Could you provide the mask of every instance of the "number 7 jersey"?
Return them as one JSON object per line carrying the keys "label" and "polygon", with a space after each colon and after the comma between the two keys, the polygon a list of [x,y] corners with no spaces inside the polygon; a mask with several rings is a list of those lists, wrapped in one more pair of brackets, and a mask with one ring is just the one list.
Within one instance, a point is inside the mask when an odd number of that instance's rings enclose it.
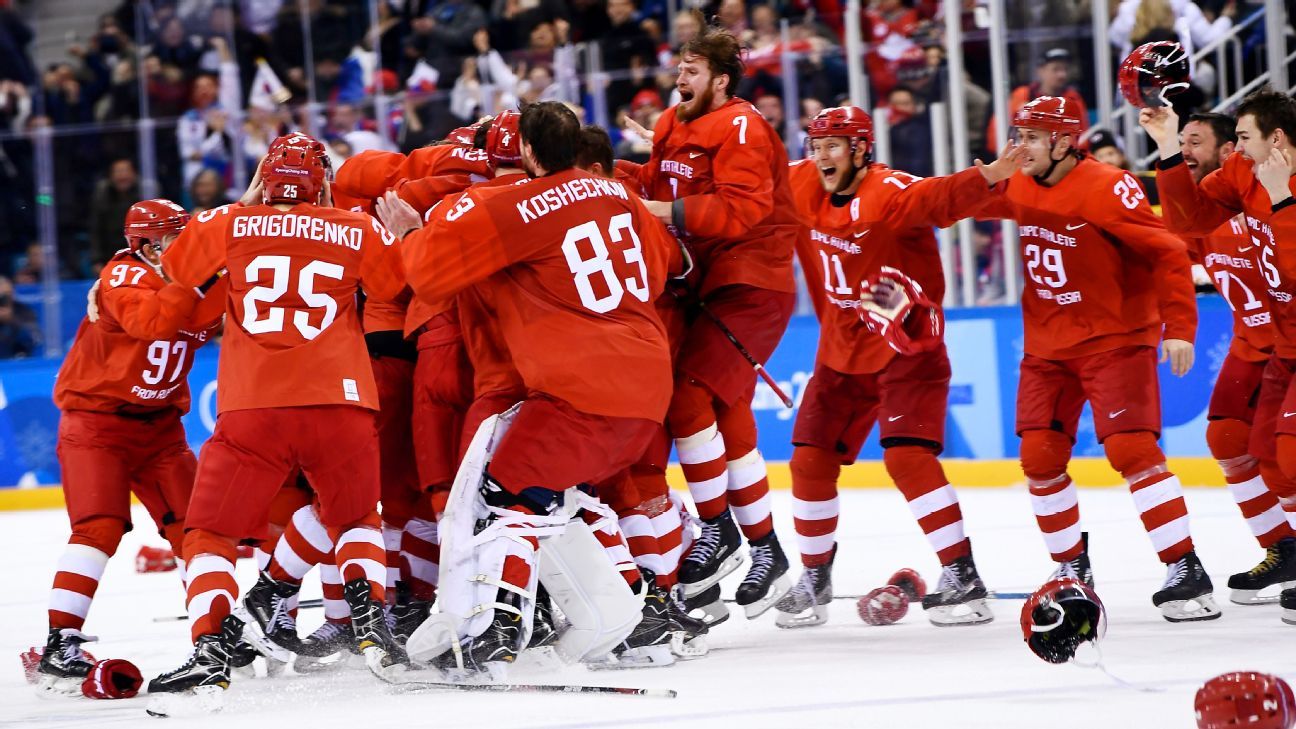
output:
{"label": "number 7 jersey", "polygon": [[396,239],[379,222],[366,214],[299,203],[284,212],[267,205],[244,207],[229,204],[197,215],[163,257],[164,268],[174,281],[197,288],[222,269],[228,270],[227,320],[218,373],[218,412],[245,409],[315,405],[353,405],[377,410],[376,389],[356,305],[356,292],[362,288],[382,298],[394,298],[405,286]]}
{"label": "number 7 jersey", "polygon": [[1024,283],[1022,298],[1026,353],[1048,360],[1065,360],[1134,345],[1156,346],[1163,338],[1193,342],[1197,321],[1194,290],[1185,243],[1166,230],[1149,206],[1143,189],[1130,173],[1085,157],[1058,184],[1047,188],[1020,171],[1008,180],[1004,196],[993,200],[976,215],[980,217],[1015,219],[1019,224]]}

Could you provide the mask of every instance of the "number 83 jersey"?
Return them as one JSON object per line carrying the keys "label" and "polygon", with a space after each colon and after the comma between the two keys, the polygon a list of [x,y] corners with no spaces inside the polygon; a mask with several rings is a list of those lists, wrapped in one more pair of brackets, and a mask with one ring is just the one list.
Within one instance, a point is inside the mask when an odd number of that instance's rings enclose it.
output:
{"label": "number 83 jersey", "polygon": [[395,298],[405,286],[397,241],[378,221],[367,214],[300,203],[284,211],[268,205],[219,207],[197,215],[163,256],[164,268],[174,281],[196,288],[224,269],[228,272],[227,318],[218,374],[218,412],[245,409],[315,405],[353,405],[377,410],[376,389],[357,310],[356,294],[359,289],[385,299]]}
{"label": "number 83 jersey", "polygon": [[1143,189],[1130,173],[1085,157],[1053,187],[1045,187],[1020,171],[1009,180],[1004,194],[977,213],[979,217],[1015,219],[1019,224],[1024,285],[1022,299],[1026,353],[1049,360],[1066,360],[1135,345],[1156,346],[1162,338],[1194,341],[1197,319],[1190,264],[1184,241],[1167,231],[1148,205]]}
{"label": "number 83 jersey", "polygon": [[108,261],[100,275],[95,300],[100,314],[96,322],[84,317],[55,383],[54,402],[61,409],[129,415],[146,415],[172,409],[187,413],[190,401],[187,379],[197,349],[214,337],[224,310],[219,302],[226,289],[223,281],[209,291],[212,296],[200,302],[189,287],[166,282],[150,265],[125,248]]}

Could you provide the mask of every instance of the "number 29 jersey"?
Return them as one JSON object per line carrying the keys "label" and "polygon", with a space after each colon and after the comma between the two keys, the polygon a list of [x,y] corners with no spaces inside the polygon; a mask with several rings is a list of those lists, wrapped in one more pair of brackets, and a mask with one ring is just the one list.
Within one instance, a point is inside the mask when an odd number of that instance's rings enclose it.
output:
{"label": "number 29 jersey", "polygon": [[1014,219],[1019,223],[1024,285],[1022,299],[1026,353],[1048,360],[1064,360],[1136,345],[1155,346],[1162,338],[1194,341],[1197,317],[1190,265],[1184,241],[1167,231],[1148,205],[1143,189],[1130,173],[1085,157],[1058,184],[1047,188],[1020,171],[1008,180],[1004,196],[992,200],[977,216]]}
{"label": "number 29 jersey", "polygon": [[284,212],[267,205],[243,207],[227,205],[197,215],[163,257],[164,268],[174,281],[197,287],[224,268],[229,272],[226,329],[218,370],[218,412],[259,408],[343,404],[378,409],[376,389],[356,305],[356,292],[362,288],[384,298],[394,298],[405,285],[395,238],[378,221],[362,213],[299,203]]}

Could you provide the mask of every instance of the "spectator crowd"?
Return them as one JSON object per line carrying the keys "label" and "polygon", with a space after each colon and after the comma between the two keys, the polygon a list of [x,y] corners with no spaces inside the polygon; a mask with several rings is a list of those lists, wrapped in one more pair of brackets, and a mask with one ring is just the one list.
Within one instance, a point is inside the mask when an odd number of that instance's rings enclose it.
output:
{"label": "spectator crowd", "polygon": [[[21,355],[24,342],[4,334],[20,316],[3,308],[7,289],[39,280],[45,265],[57,265],[62,277],[90,277],[121,244],[121,223],[128,205],[148,194],[169,197],[196,212],[229,202],[274,137],[291,129],[309,130],[327,142],[336,166],[353,154],[375,148],[409,151],[487,113],[540,100],[566,100],[588,121],[607,123],[620,157],[646,160],[650,145],[625,127],[627,117],[651,129],[659,114],[677,99],[672,76],[680,45],[711,23],[737,33],[748,50],[741,92],[779,130],[794,157],[800,156],[806,124],[821,108],[847,102],[848,77],[843,48],[845,3],[838,0],[684,0],[672,16],[665,0],[180,0],[89,0],[79,5],[94,13],[92,34],[67,46],[66,57],[38,68],[33,59],[32,9],[43,0],[0,0],[0,218],[0,332],[0,356]],[[1012,45],[1013,109],[1038,94],[1065,94],[1094,108],[1093,54],[1118,54],[1146,40],[1173,39],[1199,49],[1227,33],[1241,11],[1232,0],[1110,0],[1111,49],[1095,49],[1086,33],[1092,13],[1084,0],[1009,1],[1009,27],[1036,34]],[[870,100],[883,110],[891,165],[919,175],[934,174],[931,105],[948,99],[950,86],[942,7],[938,0],[865,0],[861,23]],[[986,9],[976,0],[964,0],[962,18],[967,130],[973,157],[994,154],[996,119],[992,119]],[[53,129],[53,179],[60,261],[44,261],[37,239],[35,130]],[[1002,292],[997,228],[978,228],[976,261],[981,301],[992,304]],[[1124,161],[1124,141],[1101,129],[1091,151]],[[1198,64],[1193,73],[1200,87],[1189,104],[1206,103],[1217,70]],[[140,159],[153,160],[154,176],[146,180]],[[138,132],[143,117],[152,119],[151,135]]]}

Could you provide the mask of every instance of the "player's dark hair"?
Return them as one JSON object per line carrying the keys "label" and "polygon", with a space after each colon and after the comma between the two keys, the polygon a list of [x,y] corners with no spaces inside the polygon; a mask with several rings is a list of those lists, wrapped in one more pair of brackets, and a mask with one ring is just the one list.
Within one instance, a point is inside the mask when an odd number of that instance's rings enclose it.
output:
{"label": "player's dark hair", "polygon": [[574,113],[563,102],[547,101],[529,105],[521,114],[519,121],[519,133],[522,141],[530,146],[532,158],[548,174],[574,167],[577,157],[577,153],[581,143],[581,123]]}
{"label": "player's dark hair", "polygon": [[1238,119],[1247,114],[1253,116],[1257,127],[1262,134],[1267,136],[1277,129],[1281,129],[1292,143],[1296,143],[1296,101],[1286,94],[1264,87],[1245,98],[1235,112]]}
{"label": "player's dark hair", "polygon": [[486,148],[486,140],[490,129],[494,122],[494,117],[481,123],[474,132],[473,141],[472,145],[474,149],[483,150]]}
{"label": "player's dark hair", "polygon": [[1217,146],[1230,142],[1237,143],[1236,128],[1236,120],[1227,114],[1210,112],[1212,113],[1193,113],[1188,117],[1188,122],[1197,122],[1208,125],[1214,134]]}
{"label": "player's dark hair", "polygon": [[587,125],[581,128],[580,144],[577,152],[575,166],[588,170],[596,163],[602,166],[603,174],[609,177],[613,176],[614,164],[614,158],[613,149],[610,137],[607,131],[598,125]]}
{"label": "player's dark hair", "polygon": [[726,95],[732,97],[736,95],[739,84],[743,77],[745,66],[742,57],[742,50],[738,39],[730,32],[714,27],[705,28],[699,35],[683,44],[680,51],[681,58],[691,55],[705,59],[713,76],[725,74],[729,77],[725,90]]}

